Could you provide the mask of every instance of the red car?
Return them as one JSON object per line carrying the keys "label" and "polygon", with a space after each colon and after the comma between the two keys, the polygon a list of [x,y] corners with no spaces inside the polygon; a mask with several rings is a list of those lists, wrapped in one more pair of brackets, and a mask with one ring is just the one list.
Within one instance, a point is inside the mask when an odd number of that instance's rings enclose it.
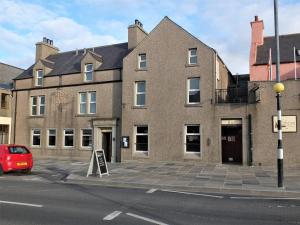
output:
{"label": "red car", "polygon": [[24,146],[20,145],[11,145],[3,144],[1,145],[0,146],[0,174],[1,176],[4,172],[13,171],[20,171],[20,170],[26,173],[30,173],[33,166],[33,162],[32,155],[28,148]]}

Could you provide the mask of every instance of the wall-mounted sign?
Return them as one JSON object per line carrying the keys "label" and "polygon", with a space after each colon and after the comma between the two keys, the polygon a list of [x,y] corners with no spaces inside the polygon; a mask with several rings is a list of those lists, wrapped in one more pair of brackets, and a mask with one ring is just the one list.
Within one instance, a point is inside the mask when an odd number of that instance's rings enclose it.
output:
{"label": "wall-mounted sign", "polygon": [[222,125],[238,125],[242,124],[242,120],[240,119],[222,119],[221,122]]}
{"label": "wall-mounted sign", "polygon": [[123,136],[122,139],[122,148],[129,148],[129,136]]}
{"label": "wall-mounted sign", "polygon": [[[297,118],[294,114],[293,116],[282,116],[282,132],[289,133],[297,132]],[[273,132],[277,133],[278,131],[278,121],[277,116],[274,116],[272,117],[273,121],[272,120],[273,128]]]}

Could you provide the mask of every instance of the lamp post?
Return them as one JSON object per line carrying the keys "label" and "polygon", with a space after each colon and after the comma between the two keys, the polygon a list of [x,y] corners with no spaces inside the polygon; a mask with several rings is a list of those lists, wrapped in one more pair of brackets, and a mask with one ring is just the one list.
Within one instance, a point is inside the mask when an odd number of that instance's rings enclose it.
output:
{"label": "lamp post", "polygon": [[277,105],[277,111],[278,115],[277,119],[278,135],[277,156],[277,167],[278,183],[278,187],[283,187],[283,153],[282,134],[282,130],[281,109],[280,100],[281,94],[284,90],[284,86],[280,81],[280,54],[279,45],[278,24],[278,1],[274,0],[274,19],[275,29],[276,49],[276,83],[273,88],[273,89],[276,93]]}

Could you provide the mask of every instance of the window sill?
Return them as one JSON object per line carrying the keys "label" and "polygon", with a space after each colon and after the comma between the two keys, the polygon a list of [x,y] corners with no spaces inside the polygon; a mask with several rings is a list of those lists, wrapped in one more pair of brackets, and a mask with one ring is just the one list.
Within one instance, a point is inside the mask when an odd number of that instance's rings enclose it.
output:
{"label": "window sill", "polygon": [[135,109],[147,109],[147,106],[133,106],[130,108]]}
{"label": "window sill", "polygon": [[147,68],[136,68],[135,71],[147,71]]}
{"label": "window sill", "polygon": [[30,115],[29,118],[45,118],[45,115]]}
{"label": "window sill", "polygon": [[201,103],[187,103],[186,102],[185,107],[203,107],[203,104]]}
{"label": "window sill", "polygon": [[95,117],[96,115],[96,113],[92,113],[94,114],[76,114],[75,117]]}
{"label": "window sill", "polygon": [[92,147],[80,147],[80,149],[78,150],[85,151],[92,151]]}
{"label": "window sill", "polygon": [[74,146],[63,146],[63,149],[66,150],[71,150],[75,148]]}
{"label": "window sill", "polygon": [[40,146],[30,146],[30,148],[34,149],[38,149],[42,147]]}
{"label": "window sill", "polygon": [[147,151],[148,152],[144,152],[140,151],[142,152],[135,151],[133,155],[134,158],[149,158],[149,152]]}
{"label": "window sill", "polygon": [[191,64],[187,63],[186,62],[185,67],[199,67],[199,66],[198,62],[197,64]]}

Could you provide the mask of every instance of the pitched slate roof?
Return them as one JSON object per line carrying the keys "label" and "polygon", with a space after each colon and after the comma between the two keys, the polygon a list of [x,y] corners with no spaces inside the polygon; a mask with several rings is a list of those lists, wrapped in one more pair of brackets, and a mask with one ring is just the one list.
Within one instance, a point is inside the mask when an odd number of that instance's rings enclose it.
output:
{"label": "pitched slate roof", "polygon": [[3,89],[8,89],[8,90],[12,88],[12,85],[13,79],[24,71],[23,69],[13,66],[3,63],[0,62],[0,88]]}
{"label": "pitched slate roof", "polygon": [[[300,49],[300,33],[296,33],[298,34],[281,35],[279,36],[280,54],[280,59],[281,63],[285,63],[294,62],[294,54],[293,50],[295,46],[297,48],[295,49]],[[276,41],[274,36],[270,36],[272,37],[265,37],[264,40],[264,44],[260,46],[257,47],[256,65],[268,64],[269,60],[269,50],[271,47],[272,57],[272,63],[276,63]],[[299,62],[300,60],[300,56],[296,56],[296,61]]]}
{"label": "pitched slate roof", "polygon": [[[128,47],[128,43],[122,43],[118,44],[96,47],[87,49],[83,49],[66,52],[59,53],[54,55],[49,55],[43,63],[43,64],[48,63],[52,65],[48,65],[54,69],[49,73],[44,76],[53,76],[70,74],[77,73],[81,73],[81,61],[85,55],[87,51],[94,52],[94,55],[98,55],[102,57],[103,62],[99,68],[95,68],[95,70],[103,70],[118,69],[122,67],[123,58],[129,53]],[[32,77],[33,70],[34,64],[14,79],[16,80],[30,78]],[[53,64],[46,61],[48,61],[55,63]]]}

